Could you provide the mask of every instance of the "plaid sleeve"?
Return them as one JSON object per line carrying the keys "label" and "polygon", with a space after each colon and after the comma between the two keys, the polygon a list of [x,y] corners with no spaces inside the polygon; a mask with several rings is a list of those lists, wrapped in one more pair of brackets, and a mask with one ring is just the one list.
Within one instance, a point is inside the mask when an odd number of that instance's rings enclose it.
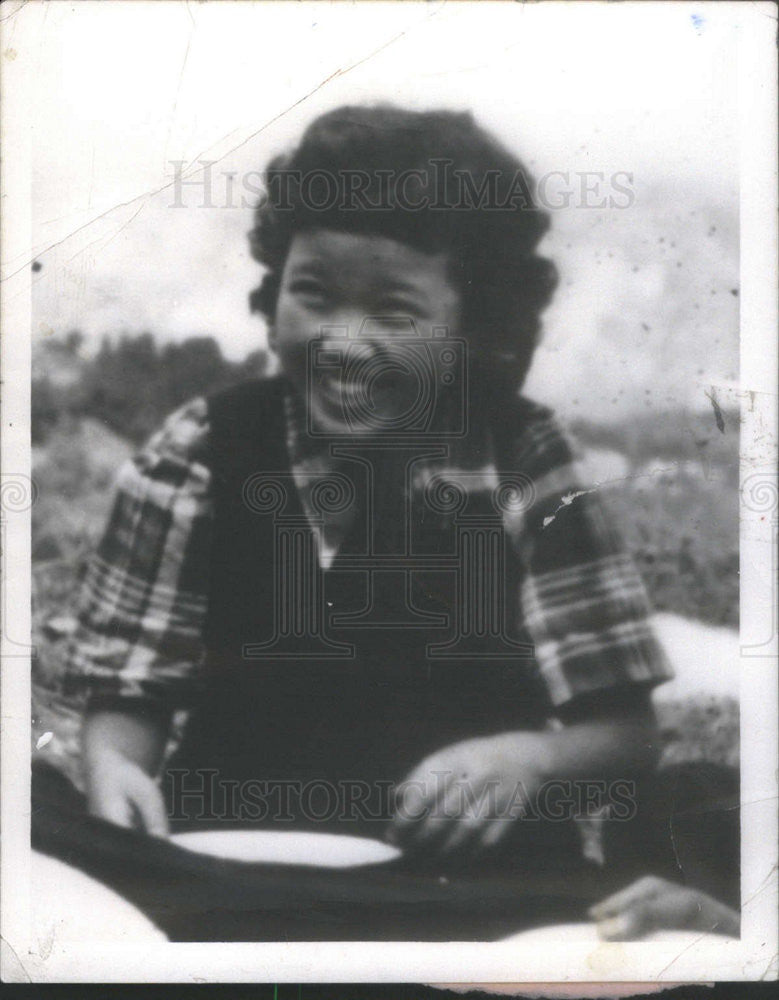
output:
{"label": "plaid sleeve", "polygon": [[598,489],[582,489],[572,448],[549,412],[539,407],[520,433],[515,453],[520,470],[533,487],[531,503],[512,533],[524,567],[520,598],[524,621],[534,644],[537,662],[554,705],[558,707],[580,696],[632,685],[655,686],[673,677],[673,672],[649,625],[650,608],[644,585],[630,555],[625,551]]}
{"label": "plaid sleeve", "polygon": [[65,670],[66,693],[86,693],[91,697],[147,698],[184,705],[193,691],[202,657],[202,627],[206,610],[212,514],[207,456],[208,442],[207,403],[200,397],[173,414],[139,454],[120,468],[112,511],[103,538],[87,566],[78,606],[78,627],[70,641]]}

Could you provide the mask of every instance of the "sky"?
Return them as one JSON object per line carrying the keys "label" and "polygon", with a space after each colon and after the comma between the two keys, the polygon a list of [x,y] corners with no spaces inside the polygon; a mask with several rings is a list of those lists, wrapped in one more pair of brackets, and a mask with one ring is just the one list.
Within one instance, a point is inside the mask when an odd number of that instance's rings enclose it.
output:
{"label": "sky", "polygon": [[[82,330],[87,352],[107,333],[150,331],[163,341],[212,334],[235,360],[266,341],[263,322],[248,312],[247,297],[261,276],[246,244],[253,213],[243,188],[272,155],[291,146],[312,117],[339,104],[388,100],[414,108],[469,108],[549,184],[553,225],[540,250],[556,261],[561,278],[526,390],[569,415],[613,420],[651,407],[707,406],[713,390],[725,404],[737,383],[739,320],[737,50],[739,4],[275,3],[88,2],[36,5],[24,24],[33,100],[33,256],[43,267],[33,275],[33,339]],[[581,173],[602,174],[606,196],[617,179],[631,194],[601,208],[584,205]],[[175,167],[190,182],[175,190]],[[211,207],[203,203],[208,178]]]}

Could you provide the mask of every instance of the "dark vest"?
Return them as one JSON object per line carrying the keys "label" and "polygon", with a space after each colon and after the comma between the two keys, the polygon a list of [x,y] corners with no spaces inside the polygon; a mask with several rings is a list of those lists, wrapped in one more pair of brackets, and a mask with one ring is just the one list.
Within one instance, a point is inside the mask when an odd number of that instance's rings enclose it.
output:
{"label": "dark vest", "polygon": [[[428,754],[454,741],[517,728],[538,728],[548,716],[549,704],[534,661],[526,655],[485,658],[467,655],[456,643],[450,647],[458,656],[447,656],[457,602],[465,598],[450,563],[458,550],[451,519],[412,509],[404,514],[402,499],[379,486],[374,490],[374,507],[367,513],[366,465],[358,460],[346,467],[359,513],[332,566],[323,572],[316,561],[312,533],[291,475],[283,401],[286,385],[280,378],[242,384],[209,399],[214,506],[215,510],[208,620],[205,632],[207,654],[204,698],[191,721],[177,762],[185,766],[217,769],[220,775],[241,780],[399,780]],[[519,568],[509,557],[503,571],[508,596],[506,629],[516,643],[523,641],[515,595]],[[408,555],[387,563],[366,558],[366,552],[394,552],[405,517],[409,523]],[[377,476],[388,474],[384,464],[368,451]],[[325,492],[320,502],[340,502]]]}

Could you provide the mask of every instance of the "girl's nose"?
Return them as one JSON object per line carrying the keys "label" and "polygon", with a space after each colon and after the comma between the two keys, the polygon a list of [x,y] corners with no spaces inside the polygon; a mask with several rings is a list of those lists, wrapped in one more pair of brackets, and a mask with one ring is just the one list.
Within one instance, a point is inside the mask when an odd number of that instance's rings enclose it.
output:
{"label": "girl's nose", "polygon": [[363,362],[370,361],[386,352],[388,348],[387,338],[374,330],[369,337],[362,336],[364,316],[357,314],[340,313],[330,319],[320,333],[326,349],[342,352],[346,360]]}

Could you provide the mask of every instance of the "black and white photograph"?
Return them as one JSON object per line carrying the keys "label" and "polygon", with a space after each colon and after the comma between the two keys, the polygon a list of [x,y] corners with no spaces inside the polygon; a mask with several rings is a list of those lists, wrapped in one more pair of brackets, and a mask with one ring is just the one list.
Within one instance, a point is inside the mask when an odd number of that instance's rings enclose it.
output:
{"label": "black and white photograph", "polygon": [[3,977],[13,982],[670,982],[777,978],[777,659],[776,8],[769,3],[162,2],[33,2],[0,7],[3,90],[2,433]]}

